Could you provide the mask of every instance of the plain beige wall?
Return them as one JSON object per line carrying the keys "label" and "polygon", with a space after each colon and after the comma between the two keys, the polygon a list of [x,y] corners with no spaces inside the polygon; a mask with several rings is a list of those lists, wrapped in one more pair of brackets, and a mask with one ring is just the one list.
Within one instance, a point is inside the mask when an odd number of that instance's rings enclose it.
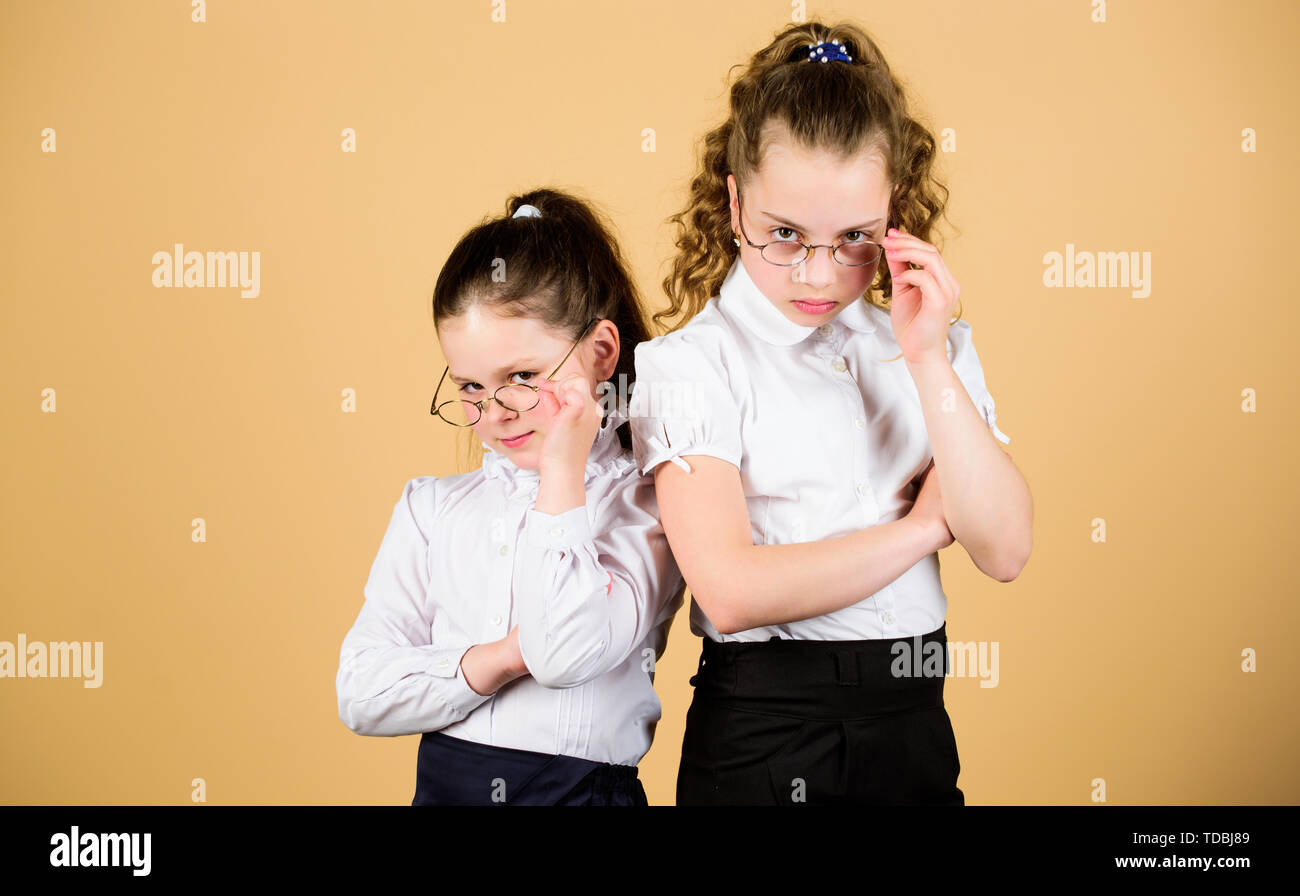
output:
{"label": "plain beige wall", "polygon": [[[581,191],[610,213],[648,299],[657,306],[672,233],[663,220],[683,203],[699,137],[724,114],[727,74],[798,13],[788,2],[510,2],[498,24],[491,3],[208,2],[204,24],[177,2],[5,2],[0,8],[0,185],[3,189],[3,597],[0,639],[103,641],[103,687],[63,679],[0,679],[0,801],[8,803],[191,803],[192,780],[203,778],[208,803],[410,803],[418,738],[360,738],[337,719],[334,684],[340,643],[361,605],[363,584],[403,482],[416,475],[456,473],[456,443],[426,410],[442,363],[428,302],[442,260],[460,234],[515,192],[546,184]],[[931,1],[812,7],[810,17],[852,16],[876,36],[931,129],[956,137],[940,160],[959,233],[944,243],[1012,454],[1035,494],[1035,554],[1009,585],[982,576],[957,544],[942,552],[950,640],[999,644],[998,686],[953,676],[947,686],[968,803],[1088,804],[1101,791],[1109,803],[1295,803],[1298,799],[1293,521],[1297,506],[1295,326],[1297,5],[1289,0],[1109,2],[1101,24],[1090,1]],[[652,804],[670,804],[698,644],[681,613],[657,677],[665,715],[641,772]],[[261,295],[242,299],[237,289],[155,289],[151,256],[179,242],[191,249],[261,252]],[[1043,256],[1070,244],[1082,250],[1151,252],[1151,295],[1135,299],[1128,288],[1046,288]],[[356,129],[357,152],[340,151],[342,129]],[[191,540],[192,519],[206,520],[206,542]],[[43,129],[54,129],[56,152],[42,152]]]}

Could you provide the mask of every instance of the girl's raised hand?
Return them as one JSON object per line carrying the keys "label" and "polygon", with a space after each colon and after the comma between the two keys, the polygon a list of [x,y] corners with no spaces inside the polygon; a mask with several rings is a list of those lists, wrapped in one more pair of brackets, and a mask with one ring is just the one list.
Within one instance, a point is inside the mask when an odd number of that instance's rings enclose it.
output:
{"label": "girl's raised hand", "polygon": [[544,437],[539,460],[539,472],[545,476],[548,470],[584,470],[602,418],[600,409],[591,393],[587,380],[575,372],[556,381],[542,380],[537,384],[540,388],[537,427]]}
{"label": "girl's raised hand", "polygon": [[[947,268],[936,247],[912,235],[892,229],[883,241],[886,258],[894,285],[891,302],[891,321],[894,333],[907,362],[948,361],[947,340],[949,324],[955,311],[961,288]],[[918,269],[909,268],[909,263],[920,265]]]}

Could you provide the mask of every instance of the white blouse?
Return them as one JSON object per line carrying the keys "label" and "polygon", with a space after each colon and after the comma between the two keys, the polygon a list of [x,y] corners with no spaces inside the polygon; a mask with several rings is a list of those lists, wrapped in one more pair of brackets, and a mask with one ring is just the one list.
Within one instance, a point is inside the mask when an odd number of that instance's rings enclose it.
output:
{"label": "white blouse", "polygon": [[[684,327],[636,347],[636,383],[629,406],[636,461],[643,474],[668,460],[690,471],[682,455],[710,455],[738,467],[756,545],[776,545],[832,538],[906,516],[918,492],[909,482],[926,468],[933,456],[916,387],[903,359],[893,333],[889,312],[860,299],[821,327],[802,326],[786,318],[759,290],[738,258],[715,297]],[[813,618],[722,635],[692,599],[691,631],[718,641],[758,641],[770,639],[852,640],[907,637],[936,631],[946,618],[947,599],[941,588],[937,552],[922,559],[892,583],[849,607]],[[999,440],[1010,441],[995,425],[996,416],[966,320],[949,327],[948,354],[957,376]]]}
{"label": "white blouse", "polygon": [[[358,734],[390,736],[435,731],[479,743],[635,766],[649,748],[662,708],[653,687],[654,662],[662,653],[685,587],[659,522],[652,479],[638,475],[631,453],[623,450],[614,428],[626,420],[612,416],[596,437],[586,468],[587,504],[554,516],[534,509],[540,481],[537,470],[524,470],[486,446],[483,467],[468,474],[413,478],[405,484],[371,569],[360,614],[343,641],[336,684],[340,719]],[[470,646],[504,638],[517,624],[521,654],[531,674],[502,686],[494,695],[479,695],[467,684],[459,662]]]}

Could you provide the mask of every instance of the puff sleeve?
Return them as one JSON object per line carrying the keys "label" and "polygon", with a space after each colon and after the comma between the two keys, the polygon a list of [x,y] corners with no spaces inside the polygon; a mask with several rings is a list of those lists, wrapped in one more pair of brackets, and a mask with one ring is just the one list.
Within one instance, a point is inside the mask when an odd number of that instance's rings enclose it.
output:
{"label": "puff sleeve", "polygon": [[992,430],[996,438],[1006,445],[1011,440],[997,428],[994,400],[986,388],[983,370],[973,343],[971,327],[967,320],[959,320],[949,327],[949,340],[951,344],[951,355],[950,360],[955,371],[965,387],[971,399]]}
{"label": "puff sleeve", "polygon": [[653,481],[627,464],[624,478],[590,515],[586,504],[557,515],[530,508],[526,513],[520,544],[521,565],[516,574],[514,589],[519,614],[518,633],[520,654],[531,676],[545,688],[571,688],[618,668],[638,646],[653,643],[657,659],[683,594],[684,584],[658,519]]}
{"label": "puff sleeve", "polygon": [[473,644],[432,645],[431,640],[433,614],[437,612],[428,566],[428,539],[416,518],[430,519],[435,512],[435,477],[418,477],[407,482],[393,512],[364,589],[365,601],[341,648],[336,686],[340,719],[354,732],[365,735],[392,736],[438,730],[460,720],[492,696],[478,694],[468,684],[460,670],[460,659]]}
{"label": "puff sleeve", "polygon": [[716,327],[689,327],[637,345],[635,356],[636,379],[628,409],[636,463],[641,473],[649,473],[662,462],[671,461],[689,472],[693,471],[682,455],[711,455],[739,467],[743,455],[737,392],[744,385],[733,381],[730,371],[741,377],[742,363],[725,364],[726,337]]}

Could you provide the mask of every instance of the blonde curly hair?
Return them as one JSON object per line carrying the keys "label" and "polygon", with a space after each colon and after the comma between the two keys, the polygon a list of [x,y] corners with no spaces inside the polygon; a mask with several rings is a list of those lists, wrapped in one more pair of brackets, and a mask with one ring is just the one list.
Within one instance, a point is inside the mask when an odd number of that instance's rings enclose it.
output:
{"label": "blonde curly hair", "polygon": [[[760,167],[771,131],[764,127],[775,120],[805,147],[827,150],[843,157],[870,150],[882,156],[888,181],[893,185],[888,224],[938,246],[934,229],[947,204],[948,190],[933,174],[937,143],[931,132],[910,115],[904,91],[878,47],[865,30],[851,22],[832,25],[811,21],[788,26],[752,57],[730,89],[730,112],[727,120],[703,137],[700,168],[690,183],[690,197],[684,209],[667,220],[677,227],[676,254],[662,284],[671,305],[653,315],[654,324],[671,332],[682,327],[717,293],[739,250],[733,242],[727,175],[733,173],[740,188]],[[833,40],[844,43],[853,62],[807,63],[808,45]],[[882,264],[863,298],[884,310],[889,308],[893,282],[887,264]]]}

